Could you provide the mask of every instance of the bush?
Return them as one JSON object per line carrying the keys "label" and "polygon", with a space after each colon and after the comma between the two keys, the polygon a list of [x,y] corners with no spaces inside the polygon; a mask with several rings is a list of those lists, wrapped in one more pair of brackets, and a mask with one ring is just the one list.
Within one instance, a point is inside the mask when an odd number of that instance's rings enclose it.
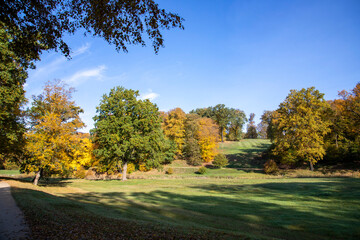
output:
{"label": "bush", "polygon": [[127,173],[130,174],[135,171],[135,165],[132,163],[128,163],[127,168]]}
{"label": "bush", "polygon": [[212,163],[215,167],[220,168],[224,167],[228,165],[228,160],[224,154],[217,154],[214,159],[213,163]]}
{"label": "bush", "polygon": [[207,168],[205,167],[201,167],[199,168],[197,173],[201,174],[205,174],[207,170]]}
{"label": "bush", "polygon": [[274,174],[278,173],[279,169],[275,161],[271,159],[267,161],[266,162],[264,165],[264,172],[267,174]]}
{"label": "bush", "polygon": [[79,166],[75,172],[75,177],[80,179],[84,179],[86,177],[87,171],[83,168],[85,167],[80,166],[80,168]]}
{"label": "bush", "polygon": [[171,175],[175,172],[174,171],[173,168],[168,168],[166,172],[166,174]]}

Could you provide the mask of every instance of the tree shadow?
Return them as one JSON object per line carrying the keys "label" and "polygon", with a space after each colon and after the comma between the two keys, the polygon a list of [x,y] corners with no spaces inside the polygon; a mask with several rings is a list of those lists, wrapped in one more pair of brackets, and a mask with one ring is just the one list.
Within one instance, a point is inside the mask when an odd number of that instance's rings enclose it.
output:
{"label": "tree shadow", "polygon": [[[246,185],[239,184],[225,185],[210,184],[206,185],[195,185],[191,187],[195,192],[182,193],[174,192],[171,188],[152,191],[113,192],[67,193],[60,197],[37,191],[22,189],[25,200],[32,202],[31,208],[26,216],[47,215],[41,223],[50,222],[49,229],[53,228],[58,223],[66,231],[73,231],[78,234],[76,227],[83,228],[90,232],[89,239],[230,239],[241,239],[252,235],[254,238],[269,237],[287,239],[360,239],[360,179],[332,179],[327,181],[297,182],[274,182]],[[155,233],[160,234],[155,237],[148,237]],[[157,229],[160,224],[165,228]],[[69,233],[64,233],[69,240]],[[50,230],[46,234],[53,234]],[[97,234],[96,238],[90,237]]]}
{"label": "tree shadow", "polygon": [[229,165],[226,167],[233,168],[263,168],[263,164],[267,161],[262,158],[262,153],[268,149],[270,145],[271,144],[261,143],[255,147],[243,149],[238,149],[238,152],[232,154],[228,154],[226,155],[229,161]]}

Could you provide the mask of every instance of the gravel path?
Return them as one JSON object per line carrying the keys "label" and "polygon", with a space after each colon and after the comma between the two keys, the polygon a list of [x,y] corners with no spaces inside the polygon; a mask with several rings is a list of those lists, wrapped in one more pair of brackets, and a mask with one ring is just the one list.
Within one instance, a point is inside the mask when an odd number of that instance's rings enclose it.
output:
{"label": "gravel path", "polygon": [[0,181],[0,240],[11,240],[30,239],[29,235],[30,231],[24,219],[24,215],[18,207],[11,194],[9,184],[3,181]]}

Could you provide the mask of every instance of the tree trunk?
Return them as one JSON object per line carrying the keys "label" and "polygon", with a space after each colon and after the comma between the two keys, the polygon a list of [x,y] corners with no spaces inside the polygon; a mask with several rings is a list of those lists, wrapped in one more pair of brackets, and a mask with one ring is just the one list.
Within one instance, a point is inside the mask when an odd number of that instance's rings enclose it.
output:
{"label": "tree trunk", "polygon": [[336,149],[338,149],[338,135],[336,133],[336,140],[335,138],[336,142]]}
{"label": "tree trunk", "polygon": [[310,170],[313,171],[314,171],[314,169],[313,165],[311,161],[309,161],[310,165]]}
{"label": "tree trunk", "polygon": [[126,173],[127,175],[127,162],[128,161],[124,162],[122,174],[122,180],[125,181],[127,180]]}
{"label": "tree trunk", "polygon": [[33,182],[34,185],[38,185],[38,183],[41,177],[42,177],[43,169],[44,168],[40,168],[38,172],[37,171]]}

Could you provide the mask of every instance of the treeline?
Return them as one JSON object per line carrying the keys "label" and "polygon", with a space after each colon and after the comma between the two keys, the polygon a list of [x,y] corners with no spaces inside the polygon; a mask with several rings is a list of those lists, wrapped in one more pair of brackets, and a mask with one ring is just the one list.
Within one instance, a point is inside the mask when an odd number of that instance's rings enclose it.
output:
{"label": "treeline", "polygon": [[261,117],[260,130],[261,134],[271,139],[273,144],[270,154],[278,163],[285,164],[289,166],[298,166],[304,163],[308,163],[312,171],[316,163],[321,160],[328,164],[345,164],[350,165],[359,164],[360,158],[360,82],[349,92],[344,90],[339,93],[339,99],[324,101],[324,95],[313,87],[305,89],[298,90],[292,90],[285,100],[280,104],[278,109],[274,111],[265,111]]}
{"label": "treeline", "polygon": [[[58,79],[45,85],[43,93],[32,98],[31,107],[22,112],[22,123],[18,121],[19,132],[18,139],[18,147],[12,150],[2,143],[2,149],[8,149],[1,153],[1,163],[6,166],[16,161],[22,172],[35,172],[34,184],[37,184],[41,177],[57,174],[61,176],[68,176],[73,175],[81,177],[86,169],[93,168],[96,172],[110,174],[131,172],[137,169],[144,171],[159,167],[176,159],[185,159],[190,165],[200,165],[204,162],[211,162],[217,154],[218,142],[225,139],[238,140],[244,136],[242,129],[246,119],[244,112],[240,110],[226,107],[222,104],[211,107],[193,110],[188,115],[181,108],[176,108],[167,112],[159,112],[157,106],[148,100],[140,100],[138,91],[131,90],[120,87],[113,88],[109,94],[103,95],[94,118],[95,124],[89,135],[80,133],[77,131],[85,126],[78,115],[84,111],[71,100],[74,89],[68,87]],[[122,174],[122,178],[126,181],[126,174]],[[24,130],[22,137],[20,130]],[[8,142],[12,139],[8,135]]]}

